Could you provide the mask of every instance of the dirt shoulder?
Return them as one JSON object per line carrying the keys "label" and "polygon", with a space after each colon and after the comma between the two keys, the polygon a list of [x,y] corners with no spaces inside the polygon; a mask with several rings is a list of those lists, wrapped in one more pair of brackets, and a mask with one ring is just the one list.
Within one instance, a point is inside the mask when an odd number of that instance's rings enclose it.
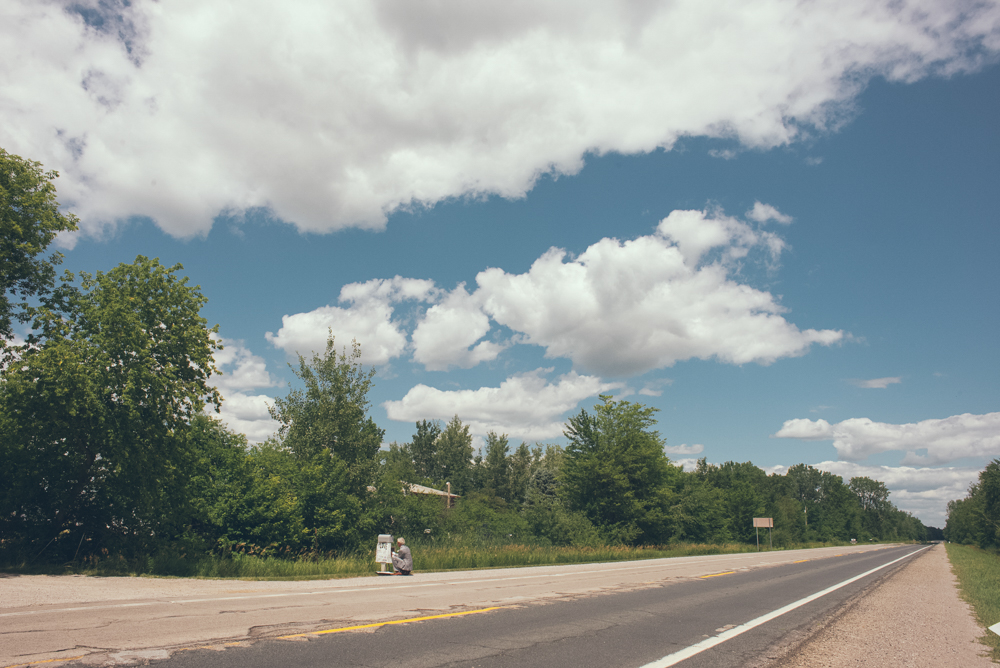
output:
{"label": "dirt shoulder", "polygon": [[957,589],[957,581],[951,570],[943,544],[938,544],[914,559],[849,604],[839,616],[829,620],[806,640],[769,665],[773,668],[800,668],[883,667],[988,668],[995,665],[985,654],[987,649],[976,640],[983,632],[967,603],[960,599]]}

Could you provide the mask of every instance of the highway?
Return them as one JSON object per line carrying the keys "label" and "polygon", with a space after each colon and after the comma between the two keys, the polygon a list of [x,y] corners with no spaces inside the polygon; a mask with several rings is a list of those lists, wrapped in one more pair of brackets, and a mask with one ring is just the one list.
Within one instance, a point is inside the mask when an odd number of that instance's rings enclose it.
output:
{"label": "highway", "polygon": [[102,664],[148,663],[176,668],[263,668],[277,665],[314,666],[591,666],[751,666],[886,575],[919,555],[922,546],[854,546],[845,548],[691,557],[649,561],[423,574],[401,577],[295,582],[204,581],[134,578],[48,579],[37,586],[52,586],[41,604],[25,605],[24,590],[35,582],[0,578],[0,667],[55,662]]}

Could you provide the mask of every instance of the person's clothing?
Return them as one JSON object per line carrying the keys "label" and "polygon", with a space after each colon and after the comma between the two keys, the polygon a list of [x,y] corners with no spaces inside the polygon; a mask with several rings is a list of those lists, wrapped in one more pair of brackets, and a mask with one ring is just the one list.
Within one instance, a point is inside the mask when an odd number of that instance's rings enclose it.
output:
{"label": "person's clothing", "polygon": [[392,558],[394,568],[399,572],[405,575],[409,575],[411,573],[413,566],[412,558],[410,550],[405,544],[399,548],[398,552],[393,553]]}

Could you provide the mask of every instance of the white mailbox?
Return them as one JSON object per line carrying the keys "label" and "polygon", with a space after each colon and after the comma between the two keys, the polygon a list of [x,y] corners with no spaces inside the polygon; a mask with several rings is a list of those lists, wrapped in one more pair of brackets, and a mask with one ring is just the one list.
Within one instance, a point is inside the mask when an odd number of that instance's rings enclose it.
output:
{"label": "white mailbox", "polygon": [[386,564],[392,564],[392,558],[393,536],[389,534],[379,534],[378,539],[375,561],[380,564],[380,569],[377,573],[390,575],[392,572],[385,569]]}

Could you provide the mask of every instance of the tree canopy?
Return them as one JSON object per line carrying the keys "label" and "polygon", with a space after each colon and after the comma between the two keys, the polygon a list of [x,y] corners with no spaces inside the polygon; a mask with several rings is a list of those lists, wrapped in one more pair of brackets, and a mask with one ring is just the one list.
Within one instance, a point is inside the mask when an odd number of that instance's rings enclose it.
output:
{"label": "tree canopy", "polygon": [[55,266],[61,262],[62,256],[57,252],[46,258],[42,254],[59,232],[76,230],[78,221],[74,215],[60,212],[53,181],[59,176],[56,171],[44,171],[42,164],[8,153],[0,147],[0,348],[13,337],[13,322],[29,322],[32,313],[27,298],[43,294],[54,284]]}

